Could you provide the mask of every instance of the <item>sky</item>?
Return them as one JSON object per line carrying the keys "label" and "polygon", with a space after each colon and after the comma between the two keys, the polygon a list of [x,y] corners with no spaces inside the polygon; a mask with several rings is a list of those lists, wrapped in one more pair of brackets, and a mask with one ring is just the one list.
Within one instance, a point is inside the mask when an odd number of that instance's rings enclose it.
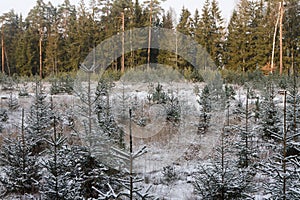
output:
{"label": "sky", "polygon": [[[9,12],[12,8],[18,14],[22,13],[23,17],[25,17],[28,13],[31,8],[33,8],[36,3],[36,0],[1,0],[0,13],[1,16],[4,13]],[[199,11],[201,11],[204,4],[205,0],[168,0],[162,4],[163,8],[167,11],[170,7],[174,8],[178,18],[180,14],[182,7],[188,8],[191,11],[192,15],[197,7]],[[222,15],[225,20],[227,23],[235,6],[237,0],[219,0],[219,4],[220,8],[222,11]],[[50,0],[51,3],[56,6],[60,4],[65,0]],[[79,5],[80,0],[70,0],[71,4],[75,5]],[[88,4],[89,0],[85,0],[88,6]],[[48,2],[48,0],[44,0],[44,2]]]}

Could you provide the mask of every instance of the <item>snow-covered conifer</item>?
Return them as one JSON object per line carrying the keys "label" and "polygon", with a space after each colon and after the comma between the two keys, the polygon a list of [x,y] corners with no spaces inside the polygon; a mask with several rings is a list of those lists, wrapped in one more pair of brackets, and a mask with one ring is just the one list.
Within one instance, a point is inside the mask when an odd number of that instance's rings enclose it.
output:
{"label": "snow-covered conifer", "polygon": [[25,129],[27,140],[31,141],[33,145],[31,150],[33,154],[38,154],[45,150],[47,146],[47,144],[46,140],[50,138],[50,134],[49,132],[51,125],[53,114],[50,108],[49,104],[46,99],[46,94],[43,92],[41,83],[37,81],[35,87],[35,93],[34,100],[30,108],[30,110],[27,116],[26,124],[27,124]]}
{"label": "snow-covered conifer", "polygon": [[280,129],[277,133],[272,133],[272,136],[276,139],[274,142],[270,142],[269,146],[272,146],[272,154],[269,159],[261,163],[262,171],[268,176],[269,180],[265,185],[265,189],[266,193],[270,194],[271,198],[290,199],[297,199],[300,197],[299,190],[299,186],[298,182],[299,172],[297,164],[297,160],[299,160],[300,143],[294,139],[298,137],[299,133],[296,133],[296,136],[294,130],[288,128],[287,113],[287,99],[288,93],[285,89],[282,93],[283,97],[282,125]]}
{"label": "snow-covered conifer", "polygon": [[97,116],[97,119],[100,130],[104,135],[108,136],[113,143],[117,144],[121,147],[124,147],[124,138],[123,132],[118,126],[112,113],[110,103],[110,90],[113,86],[113,82],[112,84],[111,81],[103,79],[99,79],[95,94],[96,95],[95,108],[95,112]]}
{"label": "snow-covered conifer", "polygon": [[11,92],[8,100],[8,107],[10,110],[14,110],[18,108],[19,106],[18,99],[14,96],[13,95]]}
{"label": "snow-covered conifer", "polygon": [[251,192],[252,188],[250,184],[252,179],[254,175],[250,170],[238,168],[238,163],[234,155],[230,150],[233,144],[230,138],[232,134],[224,129],[221,134],[220,143],[215,152],[215,157],[211,159],[206,163],[200,165],[198,173],[195,178],[194,186],[197,195],[203,199],[244,199],[250,196],[249,193]]}
{"label": "snow-covered conifer", "polygon": [[6,193],[12,193],[24,195],[27,194],[34,194],[38,192],[38,182],[40,178],[39,167],[37,161],[37,157],[31,152],[33,143],[32,145],[31,141],[26,139],[26,134],[24,130],[24,110],[22,110],[22,123],[20,133],[18,133],[16,137],[12,136],[4,139],[1,149],[1,154],[0,159],[3,166],[4,176],[1,176],[1,182],[6,189]]}
{"label": "snow-covered conifer", "polygon": [[210,124],[210,120],[211,116],[210,115],[211,109],[210,94],[209,87],[206,85],[203,90],[199,98],[198,103],[200,106],[200,115],[198,127],[198,133],[205,133],[208,128]]}
{"label": "snow-covered conifer", "polygon": [[253,98],[253,92],[250,88],[246,88],[246,94],[245,105],[241,102],[239,101],[235,111],[236,113],[236,118],[239,118],[240,122],[241,123],[233,128],[237,130],[238,136],[235,144],[237,152],[238,160],[238,166],[243,168],[247,168],[254,164],[254,160],[257,156],[257,151],[254,144],[255,134],[253,130],[254,126],[253,125],[252,116],[252,111],[250,107],[250,99]]}
{"label": "snow-covered conifer", "polygon": [[[52,122],[52,131],[53,133],[50,139],[47,140],[48,146],[48,155],[44,158],[44,162],[42,164],[45,170],[41,186],[41,191],[43,199],[63,199],[67,200],[78,199],[84,199],[80,195],[80,183],[75,179],[71,179],[71,173],[73,169],[70,163],[69,157],[68,156],[70,151],[66,144],[66,138],[60,130],[59,117],[53,114]],[[52,98],[51,100],[51,110],[54,112]]]}
{"label": "snow-covered conifer", "polygon": [[278,111],[275,105],[274,99],[275,97],[275,89],[273,83],[268,83],[261,106],[261,112],[262,110],[260,121],[260,126],[261,126],[260,130],[263,138],[265,139],[269,139],[273,138],[274,140],[274,134],[278,134],[280,131],[280,123]]}

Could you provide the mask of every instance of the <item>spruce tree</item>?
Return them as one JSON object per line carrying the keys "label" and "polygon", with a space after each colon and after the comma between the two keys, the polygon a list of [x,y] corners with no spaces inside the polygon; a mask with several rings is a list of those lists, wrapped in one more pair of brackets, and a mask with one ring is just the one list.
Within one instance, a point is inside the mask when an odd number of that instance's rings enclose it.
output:
{"label": "spruce tree", "polygon": [[287,126],[287,91],[282,91],[283,99],[282,118],[281,124],[282,128],[276,133],[272,133],[274,138],[276,138],[276,142],[270,142],[268,145],[273,147],[271,157],[266,161],[261,163],[261,168],[264,173],[268,176],[269,180],[264,186],[265,192],[270,194],[271,198],[290,199],[296,199],[300,197],[299,193],[296,191],[299,191],[299,186],[298,181],[299,173],[297,169],[297,163],[295,160],[299,159],[299,153],[294,154],[288,151],[289,147],[294,147],[295,149],[299,149],[299,142],[293,141],[295,136],[299,134],[294,135],[293,131],[289,130]]}
{"label": "spruce tree", "polygon": [[261,106],[262,112],[260,122],[261,128],[260,128],[262,136],[265,139],[275,139],[274,136],[279,133],[280,129],[280,122],[277,108],[276,107],[274,102],[275,94],[275,89],[273,83],[269,82],[266,86],[266,89],[263,101]]}
{"label": "spruce tree", "polygon": [[44,71],[45,75],[56,75],[58,74],[61,63],[62,63],[61,58],[63,58],[63,54],[62,56],[63,51],[61,39],[61,34],[59,34],[59,19],[60,21],[58,14],[57,9],[50,4],[48,8],[47,16],[49,16],[49,23],[47,43],[47,47],[45,51],[45,69]]}
{"label": "spruce tree", "polygon": [[210,29],[209,31],[211,35],[212,36],[208,38],[211,44],[208,51],[212,58],[218,68],[222,68],[223,66],[223,47],[224,27],[224,21],[221,15],[221,11],[218,4],[216,0],[212,0],[211,4],[210,15],[211,21],[210,25]]}
{"label": "spruce tree", "polygon": [[25,128],[26,135],[27,139],[28,140],[33,144],[31,150],[34,155],[37,155],[43,152],[47,146],[47,144],[46,140],[50,138],[50,134],[49,132],[51,124],[51,119],[53,115],[53,114],[48,103],[46,99],[46,95],[43,91],[41,82],[37,81],[36,80],[35,87],[35,93],[34,100],[30,108],[30,110],[27,116],[27,124]]}
{"label": "spruce tree", "polygon": [[[42,164],[46,170],[43,179],[43,183],[41,186],[41,191],[43,199],[57,199],[55,200],[64,199],[84,199],[80,195],[80,181],[75,179],[73,181],[70,176],[73,169],[70,162],[69,154],[69,150],[66,145],[66,137],[62,133],[59,122],[59,118],[57,115],[53,115],[52,122],[53,120],[52,130],[52,134],[51,138],[47,140],[48,145],[49,155],[45,161]],[[51,110],[54,111],[53,101],[51,98]]]}
{"label": "spruce tree", "polygon": [[257,150],[255,150],[254,145],[254,141],[255,135],[253,129],[252,114],[253,110],[249,107],[251,106],[250,101],[253,97],[253,91],[248,86],[246,89],[246,101],[244,105],[244,103],[239,101],[237,107],[235,111],[236,115],[236,119],[240,119],[242,124],[240,125],[242,126],[234,127],[237,129],[238,133],[238,138],[236,143],[236,147],[238,159],[238,166],[242,168],[252,168],[252,170],[255,163],[254,161],[256,157],[256,154]]}
{"label": "spruce tree", "polygon": [[[190,12],[188,9],[183,7],[180,15],[179,21],[176,27],[176,31],[177,31],[185,36],[191,36],[192,34],[192,30],[193,20]],[[177,51],[187,52],[191,53],[195,53],[194,55],[198,52],[195,52],[195,49],[189,49],[194,47],[192,46],[188,46],[191,44],[187,44],[186,37],[180,37],[176,38],[176,46],[178,47]],[[189,67],[193,67],[184,59],[178,56],[179,57],[176,57],[177,62],[176,65],[180,70],[184,69],[188,69]],[[195,59],[197,58],[192,58]]]}
{"label": "spruce tree", "polygon": [[[74,131],[81,140],[82,144],[88,148],[91,154],[101,161],[101,162],[107,166],[115,167],[117,162],[111,155],[111,146],[117,141],[114,139],[109,137],[109,134],[112,134],[112,131],[115,131],[114,127],[109,120],[112,120],[111,115],[106,115],[108,110],[104,108],[109,108],[107,102],[102,100],[107,100],[103,94],[103,92],[107,89],[105,85],[99,84],[97,96],[96,95],[96,88],[93,87],[91,78],[92,72],[85,68],[86,72],[82,72],[81,77],[78,77],[75,87],[76,88],[75,93],[79,100],[76,106],[77,119],[75,120],[79,123],[75,123]],[[104,105],[102,105],[98,101],[104,103],[105,107],[100,107]],[[112,135],[117,137],[122,135],[120,131],[120,135]],[[101,87],[104,86],[105,90]],[[100,106],[97,108],[97,104]],[[102,124],[102,127],[98,126]],[[107,121],[102,121],[104,119]]]}
{"label": "spruce tree", "polygon": [[[58,6],[57,11],[57,19],[58,17],[57,25],[57,29],[61,31],[60,35],[60,39],[57,44],[59,48],[57,54],[60,58],[60,62],[57,63],[58,71],[62,71],[67,72],[74,71],[78,69],[79,59],[78,52],[77,29],[77,12],[75,6],[70,4],[70,0],[65,0],[62,4]],[[54,45],[57,40],[57,34],[53,37]]]}
{"label": "spruce tree", "polygon": [[36,194],[39,190],[39,182],[41,174],[39,173],[40,169],[37,156],[33,154],[32,149],[33,143],[29,140],[27,140],[25,129],[24,109],[22,109],[21,129],[16,138],[12,136],[4,139],[1,149],[1,154],[0,159],[3,166],[3,171],[6,176],[2,176],[0,180],[6,190],[6,194],[14,193],[22,195],[29,194]]}
{"label": "spruce tree", "polygon": [[[109,168],[102,164],[100,159],[97,159],[97,157],[93,156],[89,148],[85,146],[81,145],[73,145],[71,149],[67,151],[67,155],[66,159],[68,160],[68,170],[71,172],[68,178],[70,182],[74,183],[76,189],[80,194],[79,196],[85,199],[94,198],[100,197],[95,188],[101,188],[105,193],[109,191],[107,184],[110,184],[114,189],[118,189],[118,185],[115,181],[115,175],[109,174]],[[119,173],[111,169],[111,172]]]}
{"label": "spruce tree", "polygon": [[209,87],[206,85],[203,90],[201,94],[199,97],[198,103],[201,107],[200,108],[200,117],[198,127],[198,133],[206,133],[206,132],[210,125],[210,118],[211,118],[210,114],[212,107],[211,109],[210,94]]}
{"label": "spruce tree", "polygon": [[290,74],[294,73],[295,68],[297,68],[296,63],[299,63],[300,59],[299,58],[299,42],[300,20],[300,5],[298,1],[294,0],[289,0],[284,2],[285,4],[285,8],[283,23],[283,55],[284,69],[283,69],[286,73]]}
{"label": "spruce tree", "polygon": [[191,35],[192,21],[192,17],[190,11],[186,8],[183,7],[181,11],[181,12],[178,24],[176,29],[180,32],[185,35]]}
{"label": "spruce tree", "polygon": [[95,99],[96,97],[95,107],[95,111],[97,116],[97,120],[102,133],[110,138],[112,143],[118,144],[121,148],[124,147],[124,138],[123,132],[118,126],[115,120],[111,110],[110,99],[109,100],[110,94],[110,90],[114,84],[109,81],[110,80],[100,79],[97,86],[96,90]]}
{"label": "spruce tree", "polygon": [[254,175],[251,171],[247,170],[242,170],[237,168],[237,162],[234,157],[234,156],[230,150],[233,144],[230,141],[230,137],[231,134],[228,128],[223,128],[219,141],[220,141],[219,145],[216,149],[214,159],[209,160],[207,163],[200,165],[198,173],[195,177],[194,185],[196,194],[201,198],[206,199],[244,199],[249,197],[249,193],[253,189],[249,186]]}
{"label": "spruce tree", "polygon": [[[257,10],[260,8],[258,3],[254,1],[242,0],[238,4],[237,8],[234,10],[228,26],[228,30],[226,42],[225,46],[226,56],[226,69],[228,69],[242,72],[251,71],[255,70],[258,63],[261,59],[256,56],[261,56],[256,53],[258,48],[266,48],[264,47],[258,47],[258,39],[260,39],[260,43],[264,39],[259,36],[257,32],[259,19],[261,18],[261,14]],[[240,53],[236,54],[238,48]],[[259,29],[260,32],[263,28]]]}

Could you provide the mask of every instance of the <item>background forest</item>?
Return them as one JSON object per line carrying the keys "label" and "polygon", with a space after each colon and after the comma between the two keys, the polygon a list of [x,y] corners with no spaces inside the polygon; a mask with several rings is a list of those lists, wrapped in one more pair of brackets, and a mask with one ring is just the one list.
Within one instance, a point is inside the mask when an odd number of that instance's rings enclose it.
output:
{"label": "background forest", "polygon": [[[270,1],[262,0],[252,1],[240,0],[233,12],[228,25],[225,24],[216,0],[207,0],[200,11],[196,9],[195,13],[191,13],[188,9],[182,8],[179,19],[173,10],[164,11],[160,6],[160,0],[142,2],[127,0],[93,0],[86,6],[82,0],[78,5],[71,5],[68,0],[56,7],[49,3],[38,0],[25,19],[20,15],[15,14],[13,10],[1,16],[2,56],[2,72],[8,75],[28,76],[39,75],[43,77],[64,72],[73,72],[78,70],[82,62],[89,52],[104,40],[123,31],[123,16],[124,18],[124,30],[150,26],[154,28],[161,27],[176,30],[191,37],[205,48],[219,69],[225,70],[224,74],[228,75],[228,71],[232,71],[238,74],[244,72],[252,72],[271,63],[273,42],[275,27],[279,15],[278,6],[279,1]],[[299,4],[298,0],[289,0],[285,2],[283,22],[283,64],[285,73],[290,73],[299,61],[299,36],[300,29]],[[173,53],[152,49],[149,61],[169,65],[182,71],[189,68],[189,64],[181,59],[174,59]],[[147,63],[147,48],[125,55],[125,69]],[[274,63],[278,70],[279,62],[279,27],[276,36]],[[121,58],[116,58],[111,65],[112,70],[121,70]]]}

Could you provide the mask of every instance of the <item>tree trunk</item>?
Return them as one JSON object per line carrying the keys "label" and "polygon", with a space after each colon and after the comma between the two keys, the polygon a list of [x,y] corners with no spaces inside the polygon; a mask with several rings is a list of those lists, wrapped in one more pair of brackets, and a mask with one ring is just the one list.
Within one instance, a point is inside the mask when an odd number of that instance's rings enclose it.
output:
{"label": "tree trunk", "polygon": [[132,111],[130,107],[129,111],[130,123],[129,122],[130,140],[130,200],[133,200],[133,160],[132,153],[133,155],[132,140],[132,129],[131,125],[132,121]]}
{"label": "tree trunk", "polygon": [[283,200],[286,200],[286,175],[286,159],[287,143],[287,138],[286,121],[286,101],[287,91],[284,91],[284,111],[283,128],[283,161],[282,165],[283,171]]}
{"label": "tree trunk", "polygon": [[122,51],[121,66],[121,73],[124,73],[125,71],[125,47],[124,48],[125,42],[125,18],[124,11],[121,13],[122,17]]}
{"label": "tree trunk", "polygon": [[282,42],[283,38],[283,23],[284,7],[283,2],[284,1],[280,2],[280,75],[282,75],[283,69],[283,40]]}
{"label": "tree trunk", "polygon": [[147,65],[147,70],[151,69],[150,68],[150,64],[151,48],[151,42],[152,26],[152,0],[150,0],[150,14],[149,25],[148,40],[148,50]]}
{"label": "tree trunk", "polygon": [[2,73],[5,74],[5,58],[4,43],[4,38],[3,25],[2,27],[2,33],[1,40],[2,54]]}
{"label": "tree trunk", "polygon": [[43,68],[42,63],[43,65],[42,60],[42,30],[40,27],[40,32],[39,47],[39,75],[41,79],[43,78],[42,69]]}
{"label": "tree trunk", "polygon": [[[274,33],[273,40],[272,54],[271,63],[271,73],[273,73],[274,69],[274,62],[275,48],[276,38],[278,25],[280,17],[280,15],[278,15],[278,17],[276,21]],[[281,3],[279,6],[279,13],[281,8]]]}

